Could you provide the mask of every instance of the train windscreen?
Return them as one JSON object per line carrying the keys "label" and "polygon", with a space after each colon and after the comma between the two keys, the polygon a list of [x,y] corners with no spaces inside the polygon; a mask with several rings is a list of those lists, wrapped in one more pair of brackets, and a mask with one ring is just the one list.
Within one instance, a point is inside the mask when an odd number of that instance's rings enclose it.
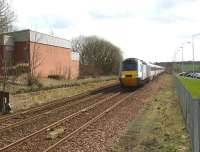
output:
{"label": "train windscreen", "polygon": [[124,61],[121,66],[121,70],[124,71],[137,70],[137,62],[135,61]]}

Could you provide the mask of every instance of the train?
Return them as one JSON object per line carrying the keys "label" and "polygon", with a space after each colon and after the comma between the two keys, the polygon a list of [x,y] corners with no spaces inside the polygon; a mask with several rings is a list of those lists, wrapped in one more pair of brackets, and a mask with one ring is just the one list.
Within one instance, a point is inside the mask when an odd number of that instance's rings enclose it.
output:
{"label": "train", "polygon": [[146,62],[142,60],[135,58],[127,58],[121,63],[119,73],[119,79],[121,87],[135,87],[143,85],[156,77],[165,71],[165,69],[164,67],[149,63]]}

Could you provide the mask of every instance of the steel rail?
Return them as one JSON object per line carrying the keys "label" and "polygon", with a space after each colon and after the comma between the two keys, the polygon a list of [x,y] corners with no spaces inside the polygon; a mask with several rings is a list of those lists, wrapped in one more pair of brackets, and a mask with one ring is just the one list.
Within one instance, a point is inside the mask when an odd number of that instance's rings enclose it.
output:
{"label": "steel rail", "polygon": [[130,94],[119,101],[112,106],[108,108],[103,112],[94,118],[90,120],[80,127],[69,134],[60,140],[56,143],[51,146],[44,151],[42,152],[48,152],[54,149],[55,148],[64,141],[71,137],[72,136],[80,131],[84,130],[85,129],[90,125],[104,116],[104,115],[112,110],[127,99],[135,93],[132,93]]}
{"label": "steel rail", "polygon": [[[110,87],[118,86],[116,85],[119,83],[113,83],[111,84],[97,88],[93,89],[89,89],[83,92],[70,96],[66,97],[62,99],[54,100],[50,102],[40,106],[28,109],[28,110],[23,111],[13,114],[5,116],[0,117],[0,122],[6,120],[4,119],[9,119],[19,115],[19,116],[22,115],[33,112],[41,111],[39,110],[43,109],[53,106],[67,102],[68,102],[79,99],[79,98],[84,97],[91,94],[91,93],[106,89]],[[62,102],[59,102],[60,101]]]}
{"label": "steel rail", "polygon": [[100,104],[101,104],[121,94],[121,92],[118,92],[111,96],[99,101],[100,102],[94,103],[96,104],[91,105],[88,107],[81,110],[66,117],[52,124],[37,131],[33,133],[18,140],[2,148],[0,148],[0,152],[2,152],[10,148],[11,148],[16,145],[23,142],[24,141],[44,131],[46,131],[46,130],[57,126],[68,120],[73,118],[81,114],[82,113],[94,108]]}

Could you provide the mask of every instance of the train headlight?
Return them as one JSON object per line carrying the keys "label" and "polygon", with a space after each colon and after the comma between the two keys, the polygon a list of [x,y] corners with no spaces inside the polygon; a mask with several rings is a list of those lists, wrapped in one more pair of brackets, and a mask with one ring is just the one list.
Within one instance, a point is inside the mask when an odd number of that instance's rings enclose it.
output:
{"label": "train headlight", "polygon": [[125,78],[125,75],[121,75],[121,78]]}

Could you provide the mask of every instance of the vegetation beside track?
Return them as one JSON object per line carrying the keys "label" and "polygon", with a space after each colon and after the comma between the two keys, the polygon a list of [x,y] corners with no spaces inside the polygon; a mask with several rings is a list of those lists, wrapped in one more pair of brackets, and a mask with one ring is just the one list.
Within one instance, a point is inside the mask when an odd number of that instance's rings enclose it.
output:
{"label": "vegetation beside track", "polygon": [[190,144],[190,140],[186,130],[185,124],[182,116],[179,103],[173,89],[172,84],[172,79],[170,75],[166,82],[166,86],[163,86],[158,95],[154,99],[151,104],[146,106],[140,113],[137,117],[136,120],[130,123],[127,132],[119,141],[113,148],[115,152],[121,152],[125,151],[134,152],[145,152],[143,151],[150,152],[191,152]]}
{"label": "vegetation beside track", "polygon": [[[30,86],[25,83],[27,82],[25,76],[22,75],[19,79],[14,82],[11,81],[13,80],[10,80],[6,87],[6,91],[8,91],[12,94],[20,94],[24,93],[35,92],[45,90],[50,90],[60,88],[67,88],[77,86],[79,86],[90,83],[95,83],[105,81],[113,80],[117,79],[117,76],[113,75],[109,76],[89,77],[81,79],[75,80],[68,80],[62,79],[58,80],[47,78],[36,78],[37,84],[34,84]],[[2,83],[0,80],[0,87],[2,87]],[[12,79],[11,77],[10,79]]]}
{"label": "vegetation beside track", "polygon": [[193,97],[196,98],[200,97],[200,79],[195,79],[187,77],[179,76],[178,78],[185,86],[187,90],[188,88],[188,91],[190,91]]}
{"label": "vegetation beside track", "polygon": [[[14,111],[16,111],[29,108],[35,106],[54,100],[59,99],[76,94],[80,93],[89,89],[94,89],[92,88],[98,87],[109,84],[117,81],[115,76],[106,76],[108,77],[92,78],[84,79],[75,81],[75,80],[68,82],[73,82],[79,84],[69,87],[63,87],[51,89],[46,89],[34,92],[23,93],[17,94],[11,94],[11,105]],[[46,80],[46,86],[51,85],[53,85],[53,82],[51,84],[51,80],[48,80]],[[55,80],[52,80],[56,83],[61,83]],[[67,81],[65,80],[64,80],[62,81]]]}

